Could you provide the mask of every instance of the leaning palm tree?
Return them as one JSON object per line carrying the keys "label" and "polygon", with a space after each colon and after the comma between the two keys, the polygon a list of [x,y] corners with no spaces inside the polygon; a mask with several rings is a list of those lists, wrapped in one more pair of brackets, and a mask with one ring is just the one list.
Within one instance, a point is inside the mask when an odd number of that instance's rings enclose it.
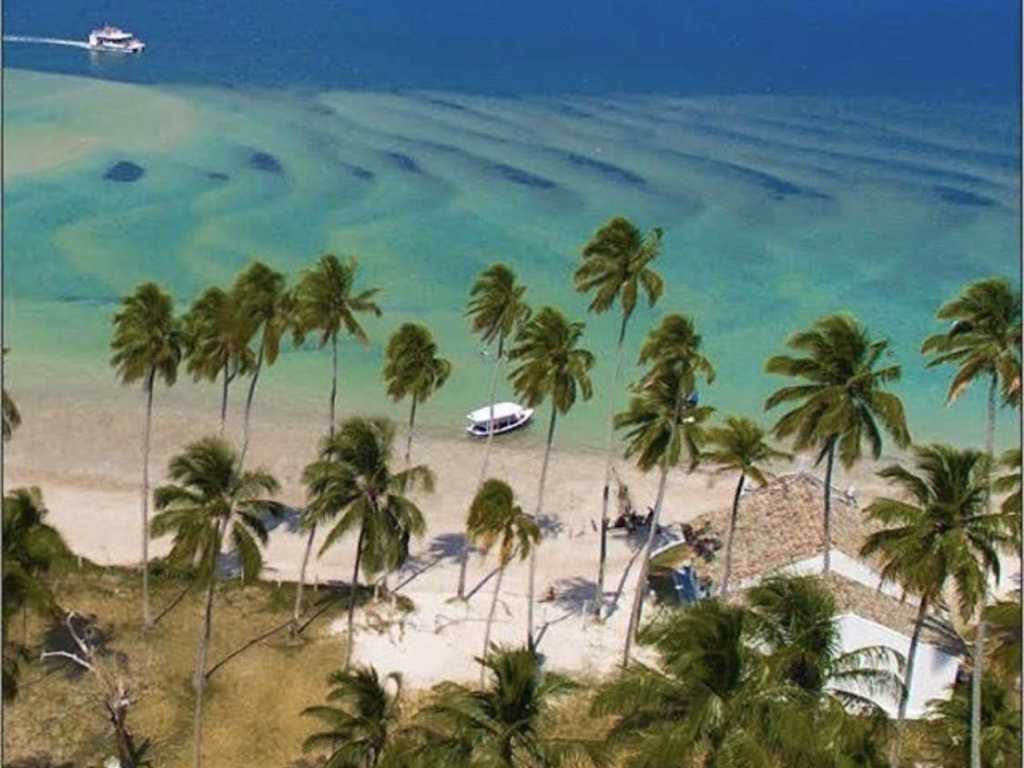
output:
{"label": "leaning palm tree", "polygon": [[789,687],[772,675],[766,660],[746,641],[746,623],[750,620],[743,608],[708,599],[666,616],[663,620],[646,627],[640,638],[654,647],[661,659],[657,668],[640,663],[631,664],[598,689],[592,703],[592,714],[616,717],[607,737],[610,744],[624,751],[626,768],[652,768],[656,766],[780,765],[793,764],[772,760],[776,754],[766,729],[773,724],[788,725],[792,719],[783,716]]}
{"label": "leaning palm tree", "polygon": [[750,636],[782,678],[819,701],[826,697],[833,697],[844,707],[860,714],[883,714],[883,710],[875,698],[881,696],[896,699],[902,694],[902,682],[897,671],[903,664],[902,656],[886,646],[872,646],[842,653],[835,598],[823,581],[813,576],[773,575],[749,590],[746,599],[750,612]]}
{"label": "leaning palm tree", "polygon": [[420,484],[428,492],[433,490],[434,475],[425,465],[416,465],[399,472],[392,472],[390,461],[394,439],[394,426],[387,419],[355,417],[343,421],[334,435],[322,439],[317,460],[305,468],[303,478],[308,490],[307,513],[312,524],[335,522],[320,550],[321,555],[351,530],[359,529],[348,610],[348,634],[345,668],[350,664],[354,642],[354,613],[361,567],[369,575],[394,568],[406,553],[410,536],[422,536],[425,530],[424,518],[418,506],[403,494]]}
{"label": "leaning palm tree", "polygon": [[[1022,761],[1021,738],[1021,714],[1019,693],[1011,682],[986,672],[983,681],[983,705],[978,731],[980,735],[978,754],[983,768],[1016,768]],[[929,765],[939,768],[967,768],[971,763],[974,737],[968,725],[974,722],[970,697],[967,690],[960,687],[953,689],[951,697],[931,700],[924,720],[922,758]]]}
{"label": "leaning palm tree", "polygon": [[742,417],[728,417],[724,425],[707,430],[707,443],[715,448],[704,452],[703,458],[717,467],[717,473],[738,472],[739,476],[734,496],[726,545],[724,569],[720,593],[724,598],[728,591],[728,584],[731,574],[733,545],[738,516],[740,499],[748,476],[762,487],[767,481],[764,464],[772,460],[791,459],[793,455],[775,449],[765,441],[765,434],[761,427],[752,420]]}
{"label": "leaning palm tree", "polygon": [[639,363],[649,365],[649,369],[633,389],[635,393],[627,410],[615,416],[615,428],[625,431],[625,458],[635,458],[638,467],[645,473],[658,466],[660,474],[655,504],[640,561],[640,568],[624,646],[623,665],[628,664],[633,640],[638,629],[649,569],[649,560],[658,528],[670,467],[679,464],[684,448],[688,454],[690,471],[697,466],[704,438],[703,423],[712,413],[712,408],[698,405],[697,388],[698,376],[710,384],[714,379],[714,369],[701,350],[701,338],[690,318],[674,314],[665,317],[660,325],[650,333],[641,350]]}
{"label": "leaning palm tree", "polygon": [[24,619],[30,609],[50,614],[58,613],[56,598],[44,577],[56,564],[70,559],[71,552],[58,531],[44,521],[48,512],[38,487],[14,489],[4,496],[2,506],[2,632],[4,662],[3,671],[3,693],[5,701],[16,697],[18,686],[18,661],[22,654],[25,637],[23,631],[22,644],[13,641],[9,629],[10,619],[20,612]]}
{"label": "leaning palm tree", "polygon": [[218,437],[207,437],[194,442],[170,461],[168,472],[171,482],[156,489],[154,493],[155,507],[160,512],[153,519],[152,532],[153,537],[174,536],[168,562],[192,568],[195,585],[205,589],[204,614],[198,645],[194,685],[196,697],[194,715],[194,765],[198,768],[203,764],[202,743],[202,709],[207,677],[206,663],[213,627],[215,589],[221,570],[220,556],[227,543],[237,556],[242,578],[251,581],[259,576],[263,564],[261,547],[267,543],[266,515],[279,515],[283,507],[265,498],[278,492],[278,483],[272,475],[263,471],[241,471],[237,454],[231,446]]}
{"label": "leaning palm tree", "polygon": [[[494,263],[479,275],[470,292],[470,299],[465,313],[470,319],[473,332],[479,334],[485,346],[497,342],[488,400],[491,410],[487,439],[477,485],[478,490],[483,484],[487,474],[493,438],[493,415],[499,371],[505,356],[505,345],[530,317],[531,310],[524,300],[526,287],[518,283],[515,273],[506,264]],[[460,554],[460,565],[457,598],[464,599],[469,548],[468,542],[464,542]]]}
{"label": "leaning palm tree", "polygon": [[244,461],[250,438],[250,418],[256,387],[263,365],[273,366],[279,354],[281,341],[292,322],[292,299],[286,288],[285,277],[257,260],[237,276],[232,290],[241,325],[253,335],[259,334],[256,356],[245,406],[241,457]]}
{"label": "leaning palm tree", "polygon": [[405,323],[393,334],[386,349],[383,375],[387,384],[387,395],[396,401],[411,395],[411,404],[404,460],[407,465],[410,461],[417,405],[427,400],[444,385],[450,375],[452,366],[448,360],[438,357],[436,345],[429,330],[421,324]]}
{"label": "leaning palm tree", "polygon": [[[13,431],[21,425],[21,417],[20,412],[13,399],[9,394],[6,388],[2,389],[2,438],[5,442],[10,440],[13,434]],[[9,349],[5,347],[1,352],[5,357]]]}
{"label": "leaning palm tree", "polygon": [[581,264],[573,275],[577,292],[594,293],[588,310],[600,314],[619,304],[621,319],[616,347],[616,357],[608,392],[609,411],[608,416],[605,475],[602,496],[601,533],[598,574],[595,592],[595,612],[599,617],[603,600],[607,546],[608,508],[613,467],[614,416],[628,322],[636,308],[641,291],[647,296],[648,306],[653,307],[663,293],[665,281],[650,266],[659,253],[663,231],[658,227],[645,234],[624,217],[615,217],[599,228],[583,247]]}
{"label": "leaning palm tree", "polygon": [[249,340],[253,332],[250,328],[251,324],[240,315],[236,292],[228,292],[216,286],[207,289],[195,299],[183,319],[186,370],[192,375],[194,381],[214,381],[221,377],[220,433],[225,432],[230,384],[239,376],[246,375],[253,367],[254,359]]}
{"label": "leaning palm tree", "polygon": [[600,742],[555,736],[549,724],[555,714],[557,701],[580,688],[569,678],[544,670],[539,657],[529,649],[494,646],[486,657],[478,660],[491,675],[491,683],[478,691],[452,682],[443,682],[433,688],[431,700],[417,715],[413,731],[418,735],[417,755],[425,765],[441,765],[468,768],[472,766],[492,766],[496,768],[516,768],[528,766],[582,765],[585,761],[603,763],[604,749]]}
{"label": "leaning palm tree", "polygon": [[[374,667],[358,665],[351,669],[333,672],[327,677],[331,689],[326,698],[331,704],[308,707],[301,714],[317,718],[326,728],[309,736],[303,744],[303,751],[324,750],[328,752],[325,768],[345,768],[357,766],[364,768],[376,768],[393,740],[400,725],[402,680],[401,673],[392,672],[382,680]],[[393,683],[394,691],[388,691],[388,682]]]}
{"label": "leaning palm tree", "polygon": [[[368,343],[368,338],[359,321],[359,316],[367,313],[380,318],[381,310],[374,300],[379,289],[354,291],[358,263],[353,257],[342,263],[334,254],[323,255],[314,267],[304,272],[294,292],[293,301],[294,334],[296,343],[301,344],[307,332],[318,331],[320,349],[330,342],[332,349],[332,381],[329,400],[328,433],[334,435],[336,419],[335,413],[338,375],[338,343],[340,335],[345,334],[364,344]],[[303,523],[309,530],[301,568],[295,608],[295,625],[302,610],[303,585],[317,527],[314,519],[304,519]]]}
{"label": "leaning palm tree", "polygon": [[[511,373],[512,384],[518,396],[524,399],[530,407],[535,407],[550,397],[551,408],[542,466],[539,480],[535,518],[539,523],[542,519],[544,494],[550,457],[558,413],[565,414],[575,405],[578,394],[585,402],[592,397],[592,386],[589,373],[595,360],[591,352],[578,346],[584,327],[584,323],[568,321],[556,308],[544,307],[523,327],[508,358],[517,364]],[[527,644],[530,650],[535,649],[533,620],[536,562],[536,548],[532,548],[530,556],[528,595]]]}
{"label": "leaning palm tree", "polygon": [[879,366],[885,356],[891,355],[888,340],[872,340],[863,326],[851,315],[829,315],[816,321],[811,329],[792,334],[786,345],[804,356],[777,355],[766,361],[766,371],[799,379],[805,383],[781,387],[766,400],[765,409],[770,410],[784,403],[799,403],[777,420],[772,432],[777,439],[792,438],[795,452],[814,448],[818,452],[817,463],[826,460],[824,499],[823,572],[829,574],[831,559],[831,498],[833,465],[837,449],[842,464],[849,470],[862,456],[862,443],[867,440],[874,460],[881,457],[883,429],[902,449],[910,445],[910,438],[902,402],[898,396],[885,390],[885,386],[899,380],[902,368],[896,364]]}
{"label": "leaning palm tree", "polygon": [[868,536],[860,552],[863,557],[880,556],[882,581],[893,581],[918,597],[918,611],[908,653],[903,690],[898,709],[898,727],[893,749],[894,763],[899,761],[902,728],[912,685],[915,659],[921,630],[929,609],[950,582],[956,589],[960,616],[967,620],[983,600],[990,574],[999,577],[998,549],[1012,540],[1005,515],[986,513],[987,485],[987,463],[985,455],[975,450],[958,450],[942,444],[913,449],[919,475],[899,465],[888,466],[877,474],[901,492],[901,498],[879,497],[865,509],[866,518],[882,528]]}
{"label": "leaning palm tree", "polygon": [[[479,545],[487,552],[497,543],[499,558],[498,571],[485,631],[483,653],[485,657],[490,646],[490,637],[501,587],[506,567],[514,558],[525,559],[540,542],[540,530],[535,521],[516,504],[513,491],[508,484],[493,477],[485,482],[474,497],[467,519],[467,540]],[[483,687],[486,666],[481,667],[481,687]]]}
{"label": "leaning palm tree", "polygon": [[142,541],[143,623],[147,630],[151,625],[148,584],[149,498],[149,456],[153,399],[155,384],[158,377],[168,386],[174,385],[183,353],[184,337],[179,319],[175,318],[172,298],[153,283],[144,283],[137,288],[133,294],[122,299],[120,308],[113,318],[114,331],[111,346],[113,353],[110,361],[123,385],[142,381],[146,400],[146,413],[143,442],[142,493],[141,513],[142,521]]}
{"label": "leaning palm tree", "polygon": [[987,413],[985,433],[985,447],[989,456],[993,456],[997,391],[1001,387],[1006,400],[1019,403],[1021,384],[1021,297],[1005,278],[991,278],[966,285],[958,297],[944,304],[937,312],[937,319],[954,323],[947,332],[930,336],[922,344],[922,353],[930,356],[928,367],[946,364],[956,365],[956,370],[947,393],[947,403],[953,403],[975,380],[988,379]]}

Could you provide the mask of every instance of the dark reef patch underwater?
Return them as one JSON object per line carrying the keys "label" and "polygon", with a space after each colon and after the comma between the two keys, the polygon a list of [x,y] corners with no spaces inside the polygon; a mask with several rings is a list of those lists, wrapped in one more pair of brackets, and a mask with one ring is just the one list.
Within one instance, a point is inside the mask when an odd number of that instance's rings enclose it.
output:
{"label": "dark reef patch underwater", "polygon": [[132,183],[137,181],[145,175],[145,168],[130,161],[119,161],[108,169],[103,175],[104,179],[111,181],[127,183]]}
{"label": "dark reef patch underwater", "polygon": [[282,164],[275,156],[269,153],[260,151],[257,151],[250,154],[249,159],[249,166],[260,171],[277,174],[282,174],[284,171]]}

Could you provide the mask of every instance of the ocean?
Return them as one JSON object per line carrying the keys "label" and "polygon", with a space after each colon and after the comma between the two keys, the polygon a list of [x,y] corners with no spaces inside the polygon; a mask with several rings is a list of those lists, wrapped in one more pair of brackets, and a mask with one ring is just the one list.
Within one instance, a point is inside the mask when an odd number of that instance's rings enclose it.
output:
{"label": "ocean", "polygon": [[[157,279],[184,305],[209,283],[223,284],[256,257],[293,276],[325,251],[359,256],[363,285],[381,287],[382,320],[367,322],[372,344],[342,346],[342,408],[405,415],[385,399],[379,363],[388,334],[403,321],[426,322],[456,369],[448,386],[418,414],[432,432],[458,434],[465,413],[485,401],[490,369],[462,314],[473,276],[494,260],[508,261],[528,285],[531,303],[555,305],[589,324],[584,343],[598,354],[595,398],[566,417],[561,435],[567,444],[600,445],[616,320],[590,316],[570,280],[582,244],[603,221],[619,213],[666,233],[659,265],[669,287],[657,308],[638,310],[628,335],[631,360],[646,330],[668,311],[693,314],[720,375],[703,399],[723,412],[763,417],[760,404],[779,382],[761,371],[789,334],[829,311],[853,311],[874,334],[889,337],[905,375],[900,385],[915,438],[980,444],[984,409],[980,387],[949,409],[942,404],[949,372],[925,369],[918,350],[922,337],[938,329],[933,311],[966,281],[997,274],[1020,280],[1019,8],[1009,2],[775,3],[657,2],[291,2],[235,7],[193,2],[5,2],[4,34],[80,39],[105,21],[131,29],[149,44],[142,56],[121,57],[47,45],[4,45],[4,338],[8,388],[47,387],[58,397],[89,381],[116,387],[107,366],[109,321],[118,298],[143,280]],[[266,397],[318,404],[327,397],[330,356],[311,347],[288,351],[260,385]],[[143,172],[132,182],[105,178],[116,163],[131,163]],[[1016,431],[1010,412],[1001,414],[1000,442],[1007,445]]]}

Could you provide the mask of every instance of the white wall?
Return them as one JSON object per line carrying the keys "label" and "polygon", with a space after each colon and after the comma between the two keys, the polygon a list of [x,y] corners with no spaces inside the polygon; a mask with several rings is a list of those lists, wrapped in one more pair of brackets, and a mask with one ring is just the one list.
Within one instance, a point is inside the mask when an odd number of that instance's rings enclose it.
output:
{"label": "white wall", "polygon": [[[918,646],[907,714],[910,719],[922,717],[929,699],[948,698],[951,687],[955,680],[958,667],[958,659],[925,642],[919,642]],[[886,646],[900,652],[905,658],[909,652],[910,637],[855,614],[843,614],[838,619],[840,630],[842,651],[847,652],[870,646]],[[892,716],[897,715],[898,701],[875,698],[877,702]],[[853,692],[867,695],[867,691],[861,691],[851,688]]]}

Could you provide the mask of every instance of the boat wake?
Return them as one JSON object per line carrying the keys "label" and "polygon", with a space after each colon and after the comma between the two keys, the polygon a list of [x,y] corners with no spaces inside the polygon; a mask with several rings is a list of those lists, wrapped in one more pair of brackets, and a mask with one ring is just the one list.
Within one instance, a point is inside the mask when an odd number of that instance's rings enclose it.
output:
{"label": "boat wake", "polygon": [[73,40],[53,38],[28,36],[4,35],[1,40],[5,43],[27,43],[56,45],[89,49],[90,47],[87,42]]}

